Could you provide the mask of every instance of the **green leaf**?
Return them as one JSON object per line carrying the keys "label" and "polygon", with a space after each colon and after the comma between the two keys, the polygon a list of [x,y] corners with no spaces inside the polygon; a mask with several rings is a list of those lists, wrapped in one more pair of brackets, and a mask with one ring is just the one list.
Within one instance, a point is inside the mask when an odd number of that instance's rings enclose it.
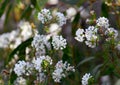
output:
{"label": "green leaf", "polygon": [[90,57],[86,58],[80,62],[79,63],[77,66],[78,67],[83,64],[92,60],[96,58],[93,57]]}
{"label": "green leaf", "polygon": [[1,6],[0,9],[0,18],[4,12],[6,7],[7,7],[7,4],[11,1],[9,0],[4,0],[4,1]]}
{"label": "green leaf", "polygon": [[23,12],[21,16],[21,19],[26,18],[24,19],[28,19],[30,17],[32,10],[31,6],[29,4]]}
{"label": "green leaf", "polygon": [[42,9],[44,7],[48,0],[37,0],[37,9],[39,6],[39,9]]}
{"label": "green leaf", "polygon": [[100,68],[104,65],[102,64],[100,64],[96,66],[95,66],[92,71],[92,74],[94,75],[98,74],[96,73],[99,72]]}
{"label": "green leaf", "polygon": [[[30,45],[31,45],[31,43],[33,39],[34,38],[31,38],[21,43],[17,48],[13,50],[9,56],[7,61],[6,64],[6,66],[9,62],[14,56],[17,52],[21,53],[21,52],[25,51],[26,47]],[[19,58],[20,59],[23,57]],[[22,55],[23,55],[23,54],[22,53]]]}
{"label": "green leaf", "polygon": [[68,61],[70,64],[73,60],[72,59],[72,56],[71,51],[69,46],[67,46],[63,51],[63,55],[62,60],[64,61]]}
{"label": "green leaf", "polygon": [[77,13],[72,23],[72,35],[74,36],[75,33],[78,28],[79,24],[80,15],[81,14]]}
{"label": "green leaf", "polygon": [[14,82],[17,77],[17,76],[14,72],[13,70],[11,74],[10,75],[10,79],[9,77],[10,81],[9,79],[9,85],[13,85]]}
{"label": "green leaf", "polygon": [[103,16],[108,18],[109,14],[108,13],[108,6],[104,3],[102,3],[102,9],[101,7],[102,15]]}
{"label": "green leaf", "polygon": [[11,12],[13,5],[13,3],[10,3],[7,10],[6,15],[6,16],[4,24],[6,24],[8,21],[10,12]]}

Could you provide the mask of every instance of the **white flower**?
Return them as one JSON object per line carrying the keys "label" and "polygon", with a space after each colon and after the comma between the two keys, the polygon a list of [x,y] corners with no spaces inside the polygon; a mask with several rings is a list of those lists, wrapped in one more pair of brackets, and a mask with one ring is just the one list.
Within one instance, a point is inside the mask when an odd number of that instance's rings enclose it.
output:
{"label": "white flower", "polygon": [[59,25],[62,26],[65,24],[66,24],[66,22],[67,18],[65,17],[63,13],[59,12],[56,13],[57,20]]}
{"label": "white flower", "polygon": [[86,42],[85,40],[86,45],[87,45],[92,48],[96,47],[97,42],[98,42],[97,30],[98,29],[93,26],[89,26],[88,29],[85,30],[85,32]]}
{"label": "white flower", "polygon": [[19,30],[14,30],[10,32],[10,36],[7,37],[9,37],[9,41],[12,42],[16,40],[16,39],[19,35]]}
{"label": "white flower", "polygon": [[84,40],[85,35],[84,34],[84,30],[82,29],[78,29],[76,32],[76,37],[74,38],[80,42],[83,42]]}
{"label": "white flower", "polygon": [[14,85],[27,85],[26,81],[27,80],[22,77],[19,77],[14,81]]}
{"label": "white flower", "polygon": [[54,70],[53,75],[52,73],[52,78],[53,78],[55,82],[60,82],[60,81],[64,76],[65,78],[65,74],[63,73],[63,69],[61,68],[62,69],[58,69]]}
{"label": "white flower", "polygon": [[9,33],[5,33],[5,34],[0,35],[0,48],[7,48],[9,46],[10,42],[8,36],[10,36],[10,34]]}
{"label": "white flower", "polygon": [[101,17],[96,20],[97,26],[103,27],[106,28],[110,27],[109,26],[109,20],[108,19],[104,17]]}
{"label": "white flower", "polygon": [[11,43],[14,43],[18,35],[19,31],[17,30],[13,30],[13,31],[6,33],[2,33],[4,34],[0,35],[0,48],[5,48],[9,47]]}
{"label": "white flower", "polygon": [[45,23],[52,19],[52,17],[51,13],[49,9],[45,9],[45,8],[41,10],[42,11],[38,13],[38,20],[40,20],[43,25]]}
{"label": "white flower", "polygon": [[26,62],[24,61],[17,61],[19,62],[15,64],[14,71],[16,75],[17,73],[17,76],[21,76],[21,75],[25,74],[25,72]]}
{"label": "white flower", "polygon": [[94,42],[93,43],[90,41],[85,41],[85,43],[88,47],[95,48],[97,44]]}
{"label": "white flower", "polygon": [[51,34],[53,33],[57,35],[58,33],[61,29],[57,23],[54,23],[50,25],[49,30]]}
{"label": "white flower", "polygon": [[55,35],[57,36],[53,36],[52,40],[52,44],[55,50],[56,48],[56,50],[61,49],[61,50],[65,48],[66,48],[67,43],[66,40],[67,39],[65,39],[61,36]]}
{"label": "white flower", "polygon": [[33,48],[34,46],[36,50],[36,56],[45,55],[46,51],[45,53],[45,45],[48,49],[48,51],[51,47],[49,42],[48,41],[48,40],[45,35],[36,35],[33,39],[32,44]]}
{"label": "white flower", "polygon": [[70,66],[70,64],[66,62],[64,64],[62,60],[60,60],[60,62],[59,60],[55,66],[55,69],[53,73],[52,74],[52,78],[53,78],[55,82],[60,82],[60,81],[62,78],[67,76],[67,75],[70,71],[75,72],[74,66]]}
{"label": "white flower", "polygon": [[72,18],[73,17],[77,14],[77,10],[75,8],[71,7],[66,10],[67,16],[68,18]]}
{"label": "white flower", "polygon": [[51,57],[47,56],[39,56],[41,57],[34,58],[32,62],[34,66],[34,67],[38,72],[42,72],[43,68],[42,65],[43,61],[46,61],[50,64],[48,65],[52,65],[52,61]]}
{"label": "white flower", "polygon": [[42,72],[40,72],[37,78],[37,80],[41,82],[45,81],[46,75]]}
{"label": "white flower", "polygon": [[22,39],[20,37],[16,37],[14,41],[11,41],[14,43],[10,43],[10,48],[13,49],[15,48],[22,43]]}
{"label": "white flower", "polygon": [[31,74],[32,74],[33,68],[33,64],[29,62],[26,62],[22,60],[23,61],[17,61],[19,62],[15,64],[14,71],[16,75],[17,73],[17,76],[25,75],[28,76]]}
{"label": "white flower", "polygon": [[26,71],[25,73],[28,77],[31,73],[32,75],[32,73],[34,69],[34,67],[32,63],[28,62],[26,62],[26,65],[25,69]]}
{"label": "white flower", "polygon": [[88,81],[92,76],[91,77],[90,73],[86,73],[82,78],[82,85],[88,85]]}
{"label": "white flower", "polygon": [[107,41],[113,38],[114,39],[116,39],[118,35],[118,31],[113,28],[108,28],[105,32],[105,36],[106,34],[108,38],[106,39]]}
{"label": "white flower", "polygon": [[21,21],[18,26],[19,26],[19,27],[21,30],[20,36],[22,37],[23,41],[27,40],[28,38],[32,37],[33,31],[32,33],[32,28],[29,22],[25,21]]}

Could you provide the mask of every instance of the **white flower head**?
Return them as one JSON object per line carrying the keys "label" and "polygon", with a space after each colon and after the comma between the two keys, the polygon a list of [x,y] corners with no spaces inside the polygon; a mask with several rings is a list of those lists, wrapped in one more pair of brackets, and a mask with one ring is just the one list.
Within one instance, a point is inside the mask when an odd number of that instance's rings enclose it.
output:
{"label": "white flower head", "polygon": [[26,85],[27,84],[26,79],[22,78],[24,77],[19,77],[14,81],[14,85]]}
{"label": "white flower head", "polygon": [[[43,66],[42,65],[44,61],[45,61],[50,64],[49,65],[52,65],[52,60],[51,57],[48,56],[41,56],[33,59],[32,63],[33,63],[34,67],[38,72],[42,72],[43,71]],[[48,65],[48,64],[47,65]]]}
{"label": "white flower head", "polygon": [[23,61],[17,61],[19,62],[15,64],[14,71],[16,75],[17,73],[17,76],[25,75],[28,76],[31,74],[32,74],[33,68],[33,64],[29,62],[26,62],[22,60]]}
{"label": "white flower head", "polygon": [[43,24],[47,22],[52,19],[52,17],[51,13],[49,9],[44,8],[44,9],[41,10],[38,14],[38,20],[41,21],[42,25]]}
{"label": "white flower head", "polygon": [[68,18],[72,18],[73,17],[77,14],[77,10],[75,8],[71,7],[66,10],[67,16]]}
{"label": "white flower head", "polygon": [[53,73],[52,72],[52,77],[54,80],[54,81],[59,83],[61,79],[67,76],[68,72],[73,71],[71,72],[75,72],[74,66],[70,66],[70,64],[66,62],[64,64],[62,60],[60,60],[60,62],[59,60],[55,66],[55,69]]}
{"label": "white flower head", "polygon": [[49,43],[47,38],[46,37],[48,36],[42,35],[36,35],[33,39],[32,44],[33,48],[34,46],[36,50],[36,56],[45,55],[46,51],[45,50],[45,45],[49,50],[51,48],[50,43]]}
{"label": "white flower head", "polygon": [[97,26],[107,28],[109,27],[109,20],[108,19],[104,17],[101,17],[97,19],[96,22]]}
{"label": "white flower head", "polygon": [[98,29],[93,26],[89,26],[88,29],[85,30],[85,32],[86,42],[85,40],[86,45],[92,48],[96,47],[97,41],[98,43],[98,38],[97,31]]}
{"label": "white flower head", "polygon": [[66,24],[66,22],[67,18],[65,17],[63,13],[59,12],[58,13],[57,11],[56,16],[59,26],[64,26],[62,25]]}
{"label": "white flower head", "polygon": [[105,40],[109,40],[113,38],[114,39],[116,39],[118,35],[118,31],[113,28],[108,28],[105,32],[105,36],[106,34],[108,38]]}
{"label": "white flower head", "polygon": [[65,39],[61,36],[55,35],[57,36],[53,36],[52,40],[52,44],[55,50],[56,48],[56,50],[61,49],[61,50],[65,48],[66,48],[67,43],[66,40],[67,39]]}
{"label": "white flower head", "polygon": [[10,43],[9,38],[10,34],[9,33],[5,33],[5,34],[0,35],[0,48],[7,48],[8,47]]}
{"label": "white flower head", "polygon": [[46,75],[42,72],[41,71],[37,77],[37,80],[41,82],[45,81]]}
{"label": "white flower head", "polygon": [[34,69],[34,67],[32,63],[28,62],[26,62],[26,68],[25,66],[26,72],[25,74],[28,76],[31,74],[32,74],[32,73]]}
{"label": "white flower head", "polygon": [[21,31],[21,33],[20,34],[23,40],[23,41],[28,39],[28,38],[32,37],[33,31],[32,33],[32,28],[29,22],[25,21],[21,21],[18,26],[19,26],[19,27]]}
{"label": "white flower head", "polygon": [[76,37],[74,38],[80,42],[83,42],[84,40],[85,35],[84,34],[84,30],[82,29],[78,29],[76,32]]}
{"label": "white flower head", "polygon": [[91,77],[92,77],[90,73],[86,73],[82,78],[82,85],[88,85],[88,82]]}
{"label": "white flower head", "polygon": [[21,75],[25,74],[25,72],[26,62],[24,61],[17,61],[19,62],[15,64],[14,71],[16,75],[17,73],[17,76],[21,76]]}

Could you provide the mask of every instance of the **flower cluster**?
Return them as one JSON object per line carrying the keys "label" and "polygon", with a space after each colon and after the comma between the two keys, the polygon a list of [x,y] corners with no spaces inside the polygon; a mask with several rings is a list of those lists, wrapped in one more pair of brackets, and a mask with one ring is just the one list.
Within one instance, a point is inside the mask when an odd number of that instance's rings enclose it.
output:
{"label": "flower cluster", "polygon": [[44,55],[45,55],[46,51],[45,50],[45,45],[48,49],[52,48],[50,46],[50,42],[49,44],[48,40],[45,35],[41,35],[37,34],[33,39],[32,44],[33,48],[34,46],[36,50],[36,54],[37,56]]}
{"label": "flower cluster", "polygon": [[96,47],[96,44],[98,40],[97,32],[97,28],[96,28],[93,26],[89,26],[88,29],[86,29],[85,33],[86,41],[85,40],[86,45],[89,45],[87,46],[93,48]]}
{"label": "flower cluster", "polygon": [[61,36],[55,35],[57,36],[53,36],[52,40],[52,44],[55,50],[56,48],[56,50],[61,49],[61,50],[65,48],[66,48],[67,43],[66,40],[67,39],[65,39]]}
{"label": "flower cluster", "polygon": [[22,40],[27,40],[29,38],[33,35],[33,30],[29,22],[25,21],[21,21],[18,25],[19,29],[20,27],[21,32],[20,36],[24,39]]}
{"label": "flower cluster", "polygon": [[41,21],[42,24],[48,23],[50,21],[55,21],[52,19],[56,19],[57,22],[59,26],[64,26],[62,25],[66,24],[66,22],[67,18],[65,17],[63,13],[59,12],[56,12],[54,17],[53,15],[52,17],[52,14],[49,9],[45,9],[45,8],[41,10],[38,14],[38,20]]}
{"label": "flower cluster", "polygon": [[62,26],[65,24],[66,24],[66,20],[67,20],[63,13],[59,12],[56,13],[57,20],[59,25]]}
{"label": "flower cluster", "polygon": [[69,73],[67,72],[73,71],[71,72],[75,72],[74,66],[70,66],[70,64],[66,62],[64,64],[62,60],[61,60],[59,61],[58,61],[55,67],[55,69],[52,75],[52,79],[53,78],[55,82],[60,82],[60,81],[63,77],[67,77],[65,76]]}
{"label": "flower cluster", "polygon": [[92,79],[92,77],[90,73],[86,73],[82,78],[82,85],[88,85],[90,83],[88,82],[91,77]]}
{"label": "flower cluster", "polygon": [[17,75],[17,76],[26,75],[27,75],[27,76],[31,74],[33,69],[33,65],[31,63],[23,61],[17,61],[19,62],[15,64],[14,71]]}
{"label": "flower cluster", "polygon": [[101,17],[96,20],[97,26],[101,27],[102,28],[108,28],[109,26],[109,20],[108,19],[104,17]]}
{"label": "flower cluster", "polygon": [[26,79],[22,78],[24,77],[19,77],[14,81],[14,85],[26,85],[27,83]]}
{"label": "flower cluster", "polygon": [[34,57],[32,61],[33,62],[26,62],[22,60],[23,61],[17,61],[19,62],[15,64],[14,70],[15,74],[17,74],[18,77],[22,76],[25,75],[23,76],[28,76],[36,73],[34,73],[35,69],[39,75],[38,74],[37,79],[41,82],[44,80],[45,76],[44,72],[46,72],[46,70],[51,64],[52,66],[52,61],[51,57],[47,56],[40,56],[36,58]]}
{"label": "flower cluster", "polygon": [[85,35],[84,34],[84,30],[79,28],[76,32],[76,37],[74,38],[80,42],[83,42],[84,40]]}
{"label": "flower cluster", "polygon": [[[14,39],[18,36],[18,30],[16,30],[8,33],[5,33],[1,35],[0,36],[0,48],[5,48],[9,47],[12,42],[15,41],[17,42],[18,41]],[[17,43],[16,42],[16,44],[17,44]]]}
{"label": "flower cluster", "polygon": [[42,66],[43,64],[45,68],[46,67],[49,65],[52,65],[52,61],[51,57],[47,56],[41,56],[37,58],[34,58],[32,62],[34,66],[34,67],[38,72],[42,72],[43,68]]}
{"label": "flower cluster", "polygon": [[52,19],[52,17],[51,13],[49,9],[45,9],[45,8],[41,10],[42,11],[38,13],[38,20],[42,22],[41,23],[45,24],[47,22]]}
{"label": "flower cluster", "polygon": [[[20,79],[18,78],[24,75],[25,76],[29,76],[31,73],[31,75],[36,73],[32,72],[36,70],[37,74],[38,74],[37,76],[37,80],[41,81],[40,82],[44,81],[44,80],[46,76],[45,72],[47,72],[47,68],[50,68],[52,66],[53,60],[52,61],[51,57],[47,56],[40,56],[36,58],[34,57],[32,61],[33,62],[18,61],[19,62],[15,64],[14,70],[15,74],[17,74],[18,77],[17,80]],[[60,82],[60,81],[62,78],[67,76],[69,72],[75,72],[74,66],[70,66],[70,65],[69,63],[65,61],[64,64],[62,60],[60,60],[60,62],[59,60],[55,66],[55,70],[51,73],[53,74],[51,75],[55,82]],[[20,83],[21,82],[15,81],[16,82]]]}
{"label": "flower cluster", "polygon": [[105,34],[108,38],[105,40],[108,41],[112,39],[116,39],[118,35],[118,31],[113,28],[108,28],[105,32]]}
{"label": "flower cluster", "polygon": [[33,30],[29,22],[25,21],[21,21],[18,26],[18,28],[19,28],[21,29],[14,30],[10,32],[2,34],[1,36],[0,34],[0,48],[9,48],[14,49],[15,48],[24,41],[33,36],[34,34]]}
{"label": "flower cluster", "polygon": [[89,47],[93,48],[96,47],[96,43],[98,40],[97,32],[97,28],[96,28],[93,26],[89,26],[87,30],[86,28],[85,32],[83,29],[79,29],[76,31],[76,35],[75,39],[79,41],[79,42],[83,42],[85,39],[86,38],[85,44]]}
{"label": "flower cluster", "polygon": [[108,41],[112,39],[116,40],[115,39],[117,38],[118,34],[117,30],[116,30],[113,28],[109,27],[109,23],[108,19],[104,17],[101,17],[97,19],[96,22],[96,26],[90,26],[86,29],[85,30],[81,29],[79,29],[76,31],[76,35],[75,39],[79,41],[79,42],[83,42],[85,39],[85,43],[88,47],[95,48],[99,41],[100,41],[100,37],[103,37],[103,34],[105,39],[106,37],[106,41]]}

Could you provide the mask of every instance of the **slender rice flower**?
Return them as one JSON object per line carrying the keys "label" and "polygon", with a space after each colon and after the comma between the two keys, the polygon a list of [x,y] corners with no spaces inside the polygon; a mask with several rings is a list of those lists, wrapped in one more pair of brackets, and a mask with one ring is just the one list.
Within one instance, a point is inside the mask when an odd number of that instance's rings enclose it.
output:
{"label": "slender rice flower", "polygon": [[53,73],[52,72],[52,77],[54,80],[54,81],[59,83],[61,79],[66,77],[70,71],[75,72],[74,66],[70,66],[70,64],[66,62],[64,64],[62,60],[60,60],[60,62],[59,60],[55,66],[55,69]]}
{"label": "slender rice flower", "polygon": [[33,64],[29,62],[26,62],[22,60],[23,61],[17,61],[19,62],[15,64],[14,71],[16,75],[17,73],[17,76],[22,76],[23,75],[30,76],[28,75],[32,74],[33,68]]}
{"label": "slender rice flower", "polygon": [[94,46],[95,48],[98,41],[97,30],[98,29],[93,26],[89,26],[88,29],[85,30],[85,34],[86,40],[85,42],[87,46],[88,44],[88,47],[94,48]]}
{"label": "slender rice flower", "polygon": [[65,39],[61,36],[55,35],[57,36],[53,36],[52,40],[52,44],[54,48],[54,49],[58,50],[58,49],[62,50],[62,49],[66,48],[67,43],[66,40],[67,39]]}
{"label": "slender rice flower", "polygon": [[21,75],[25,74],[25,72],[26,62],[24,61],[17,61],[19,62],[15,64],[14,71],[16,75],[17,73],[17,76],[21,76]]}
{"label": "slender rice flower", "polygon": [[10,42],[8,36],[11,36],[7,33],[5,34],[0,35],[0,48],[7,48],[9,46]]}
{"label": "slender rice flower", "polygon": [[64,26],[62,25],[66,24],[66,22],[67,18],[65,17],[63,13],[59,12],[58,13],[57,11],[56,16],[59,26]]}
{"label": "slender rice flower", "polygon": [[37,75],[37,80],[40,82],[44,82],[46,77],[46,76],[44,72],[40,72],[38,76]]}
{"label": "slender rice flower", "polygon": [[25,73],[28,77],[31,73],[32,75],[32,73],[34,69],[34,67],[32,63],[30,62],[26,62],[25,70],[27,71]]}
{"label": "slender rice flower", "polygon": [[76,32],[76,37],[74,38],[80,42],[83,42],[84,40],[85,35],[84,34],[84,30],[82,29],[78,29]]}
{"label": "slender rice flower", "polygon": [[27,83],[26,79],[25,79],[22,77],[16,77],[18,78],[14,81],[14,85],[27,85]]}
{"label": "slender rice flower", "polygon": [[36,35],[33,39],[32,43],[32,47],[35,47],[36,51],[36,56],[46,55],[44,54],[46,53],[45,46],[48,48],[48,51],[51,47],[49,42],[48,41],[48,40],[45,35]]}
{"label": "slender rice flower", "polygon": [[92,77],[90,73],[86,73],[82,78],[82,85],[88,85],[90,83],[88,82],[91,77],[92,79]]}
{"label": "slender rice flower", "polygon": [[41,10],[38,14],[38,20],[41,21],[42,24],[46,24],[45,23],[52,19],[52,17],[51,13],[49,9],[45,9],[45,8]]}
{"label": "slender rice flower", "polygon": [[109,27],[109,20],[108,19],[104,17],[101,17],[97,19],[96,22],[97,26],[107,28]]}
{"label": "slender rice flower", "polygon": [[116,39],[118,35],[118,31],[113,28],[108,28],[105,32],[105,34],[108,38],[107,37],[106,41],[113,39]]}
{"label": "slender rice flower", "polygon": [[25,21],[21,21],[18,26],[19,26],[20,30],[21,30],[20,35],[21,36],[23,41],[27,40],[28,38],[32,37],[33,34],[32,29],[32,28],[29,22]]}
{"label": "slender rice flower", "polygon": [[35,69],[39,72],[41,72],[45,69],[44,68],[50,65],[52,65],[52,61],[51,57],[47,56],[39,56],[41,57],[34,58],[32,61],[33,64]]}

